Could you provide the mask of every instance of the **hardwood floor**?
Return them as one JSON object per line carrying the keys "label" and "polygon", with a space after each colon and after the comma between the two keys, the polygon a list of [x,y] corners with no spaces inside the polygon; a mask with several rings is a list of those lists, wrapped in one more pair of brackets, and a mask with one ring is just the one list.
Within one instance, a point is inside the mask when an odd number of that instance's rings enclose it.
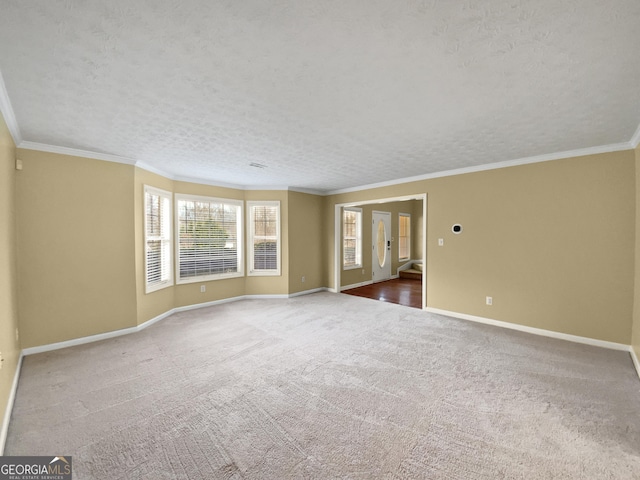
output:
{"label": "hardwood floor", "polygon": [[403,305],[416,308],[422,308],[422,280],[399,278],[342,291],[342,293]]}

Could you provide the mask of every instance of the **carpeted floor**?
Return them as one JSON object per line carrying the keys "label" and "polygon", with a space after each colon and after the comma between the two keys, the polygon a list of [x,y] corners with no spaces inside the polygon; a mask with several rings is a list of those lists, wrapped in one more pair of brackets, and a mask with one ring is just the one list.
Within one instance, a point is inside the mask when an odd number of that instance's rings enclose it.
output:
{"label": "carpeted floor", "polygon": [[321,293],[287,300],[249,300],[176,314],[137,334],[25,358],[7,441],[5,455],[72,455],[75,479],[240,479],[336,478],[531,479],[640,479],[640,383],[628,353],[569,343],[425,313],[416,309],[339,294]]}

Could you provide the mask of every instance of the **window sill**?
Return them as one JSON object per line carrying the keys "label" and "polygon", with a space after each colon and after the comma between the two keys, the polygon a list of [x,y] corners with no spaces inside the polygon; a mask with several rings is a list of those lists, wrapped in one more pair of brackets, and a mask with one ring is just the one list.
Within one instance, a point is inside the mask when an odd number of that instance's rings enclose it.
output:
{"label": "window sill", "polygon": [[360,265],[348,266],[343,266],[343,271],[359,269],[363,268],[362,267],[361,263]]}
{"label": "window sill", "polygon": [[281,276],[281,275],[280,271],[272,270],[274,271],[251,271],[247,273],[248,278],[249,277],[254,277],[252,276],[258,277],[263,276]]}
{"label": "window sill", "polygon": [[184,284],[213,281],[244,277],[243,271],[238,273],[224,274],[203,276],[193,277],[189,277],[177,280],[175,284]]}
{"label": "window sill", "polygon": [[169,287],[173,286],[174,284],[172,280],[164,282],[157,284],[151,285],[146,285],[145,288],[145,294],[149,294]]}

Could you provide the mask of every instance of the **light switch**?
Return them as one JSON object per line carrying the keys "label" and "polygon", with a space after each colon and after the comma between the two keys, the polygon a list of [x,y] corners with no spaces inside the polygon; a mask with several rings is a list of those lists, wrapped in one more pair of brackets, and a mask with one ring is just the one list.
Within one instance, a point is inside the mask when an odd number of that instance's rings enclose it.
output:
{"label": "light switch", "polygon": [[444,240],[443,238],[439,238],[438,240],[438,244],[439,246],[443,246],[444,244]]}

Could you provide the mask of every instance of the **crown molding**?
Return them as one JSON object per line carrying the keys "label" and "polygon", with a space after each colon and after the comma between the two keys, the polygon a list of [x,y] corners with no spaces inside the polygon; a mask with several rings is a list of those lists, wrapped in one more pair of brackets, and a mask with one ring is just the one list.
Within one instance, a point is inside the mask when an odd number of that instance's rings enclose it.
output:
{"label": "crown molding", "polygon": [[288,186],[268,185],[263,185],[265,186],[257,185],[248,185],[241,188],[247,191],[288,191],[292,188]]}
{"label": "crown molding", "polygon": [[[448,170],[376,183],[336,190],[325,191],[300,187],[278,186],[252,186],[233,184],[202,178],[173,175],[144,162],[116,155],[26,141],[16,142],[18,148],[87,158],[132,165],[172,180],[246,191],[256,191],[283,190],[322,196],[336,195],[385,187],[432,179],[478,172],[523,165],[605,153],[636,149],[640,143],[640,125],[630,141],[626,142],[529,157],[481,165]],[[0,109],[7,108],[3,101],[3,90],[4,86],[0,76]],[[18,129],[16,135],[9,127],[15,142],[15,136],[20,134]],[[6,121],[7,117],[2,109]],[[7,103],[8,98],[4,91]],[[9,110],[12,105],[8,104]]]}
{"label": "crown molding", "polygon": [[312,189],[300,187],[288,187],[287,190],[299,193],[309,194],[314,195],[323,196],[327,195],[327,192],[322,190]]}
{"label": "crown molding", "polygon": [[637,148],[640,143],[640,125],[639,125],[631,139],[629,143],[630,143],[631,148],[633,149]]}
{"label": "crown molding", "polygon": [[7,90],[0,70],[0,110],[11,135],[16,146],[22,143],[22,137]]}
{"label": "crown molding", "polygon": [[164,177],[171,180],[175,180],[175,177],[172,175],[145,162],[140,161],[136,161],[135,164],[136,167],[144,170]]}
{"label": "crown molding", "polygon": [[273,185],[264,185],[266,186],[230,184],[213,180],[200,178],[177,176],[171,178],[176,181],[181,181],[225,188],[230,188],[238,190],[251,191],[292,191],[322,196],[325,195],[325,191],[296,187]]}
{"label": "crown molding", "polygon": [[247,188],[242,185],[225,183],[209,179],[192,177],[180,176],[175,176],[171,178],[175,181],[180,181],[190,183],[194,183],[224,188],[229,188],[239,190],[244,190]]}
{"label": "crown molding", "polygon": [[252,191],[288,191],[288,190],[319,195],[323,195],[324,191],[284,186],[247,186],[243,185],[226,183],[203,178],[199,178],[174,175],[153,166],[145,162],[110,154],[99,153],[85,150],[26,141],[21,141],[17,148],[72,156],[106,161],[130,165],[134,166],[174,181],[179,181],[239,190]]}
{"label": "crown molding", "polygon": [[633,148],[630,142],[621,143],[555,153],[535,156],[518,159],[449,170],[377,183],[349,188],[334,190],[325,193],[325,195],[335,195],[391,186],[437,178],[473,173],[497,169],[569,158],[628,150]]}
{"label": "crown molding", "polygon": [[16,146],[21,149],[33,150],[59,154],[80,157],[100,160],[131,165],[135,165],[136,161],[129,158],[116,155],[101,153],[66,147],[58,146],[26,141],[22,141]]}
{"label": "crown molding", "polygon": [[33,142],[23,141],[18,144],[18,148],[94,159],[132,165],[162,176],[171,180],[247,191],[266,190],[285,190],[322,196],[335,195],[373,189],[438,178],[479,172],[515,166],[558,160],[569,158],[627,150],[636,148],[640,141],[640,125],[632,139],[628,142],[542,155],[512,160],[456,169],[409,177],[360,186],[329,191],[324,191],[299,187],[277,186],[250,186],[226,183],[208,179],[175,175],[156,168],[144,162],[120,156]]}

